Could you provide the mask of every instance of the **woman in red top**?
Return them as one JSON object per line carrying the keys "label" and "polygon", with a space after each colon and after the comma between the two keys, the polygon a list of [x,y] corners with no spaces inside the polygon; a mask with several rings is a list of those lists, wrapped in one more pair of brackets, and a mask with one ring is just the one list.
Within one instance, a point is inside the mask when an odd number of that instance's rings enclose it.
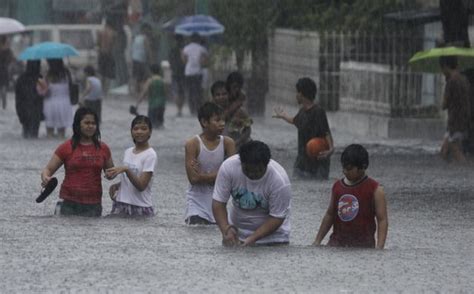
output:
{"label": "woman in red top", "polygon": [[46,166],[41,173],[42,185],[45,186],[49,181],[57,170],[63,165],[65,169],[65,176],[60,191],[60,196],[63,200],[60,210],[60,215],[101,216],[102,208],[101,202],[102,194],[101,175],[102,171],[114,166],[109,147],[104,143],[100,141],[100,134],[98,118],[96,113],[92,110],[88,108],[79,108],[75,114],[73,124],[73,134],[72,138],[66,141],[59,146]]}
{"label": "woman in red top", "polygon": [[[362,146],[358,144],[351,144],[343,152],[341,156],[341,162],[345,177],[335,183],[332,189],[332,196],[329,206],[321,224],[313,245],[320,245],[330,228],[333,227],[333,232],[328,243],[329,246],[346,247],[363,247],[383,249],[385,244],[388,228],[387,210],[385,197],[383,189],[379,186],[378,182],[366,175],[366,170],[369,163],[367,150]],[[373,236],[377,233],[376,240]]]}

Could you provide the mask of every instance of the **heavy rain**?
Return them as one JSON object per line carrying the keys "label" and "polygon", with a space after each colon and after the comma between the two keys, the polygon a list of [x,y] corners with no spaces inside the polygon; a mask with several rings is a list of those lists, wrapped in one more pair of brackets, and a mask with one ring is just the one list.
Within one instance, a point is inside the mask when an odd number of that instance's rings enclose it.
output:
{"label": "heavy rain", "polygon": [[[1,0],[0,5],[0,195],[0,288],[2,293],[460,293],[472,293],[474,262],[474,181],[474,49],[474,2],[469,0],[350,0],[334,1],[296,0],[180,0]],[[322,143],[308,144],[317,137]]]}

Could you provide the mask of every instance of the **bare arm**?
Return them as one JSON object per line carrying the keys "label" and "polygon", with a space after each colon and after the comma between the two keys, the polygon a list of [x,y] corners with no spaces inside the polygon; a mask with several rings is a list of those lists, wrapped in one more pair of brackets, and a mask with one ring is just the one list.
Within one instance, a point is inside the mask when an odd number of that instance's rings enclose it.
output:
{"label": "bare arm", "polygon": [[107,170],[108,170],[114,167],[114,165],[112,157],[108,158],[110,159],[107,159],[104,165],[103,170],[104,170],[106,179],[110,180],[114,178],[115,178],[116,175],[110,176],[108,172],[107,174]]}
{"label": "bare arm", "polygon": [[116,167],[112,167],[107,169],[106,172],[106,176],[109,178],[113,178],[119,174],[122,173],[126,173],[126,174],[128,178],[135,188],[141,192],[145,190],[149,183],[153,174],[153,172],[143,172],[137,175],[133,174],[129,169],[127,166],[118,166]]}
{"label": "bare arm", "polygon": [[334,150],[335,150],[334,147],[333,139],[331,133],[327,133],[325,137],[326,141],[328,144],[328,150],[320,152],[318,156],[318,160],[324,159],[328,157],[333,154]]}
{"label": "bare arm", "polygon": [[377,238],[376,249],[382,249],[384,248],[388,230],[388,221],[387,206],[386,202],[385,195],[383,188],[379,186],[376,190],[374,194],[374,199],[375,209],[377,224]]}
{"label": "bare arm", "polygon": [[285,121],[290,124],[294,124],[294,118],[289,116],[286,111],[285,111],[280,107],[275,107],[274,110],[274,115],[271,117],[276,118],[282,119]]}
{"label": "bare arm", "polygon": [[52,157],[46,166],[42,171],[41,176],[42,186],[44,187],[49,181],[57,170],[63,165],[63,161],[55,154],[54,153]]}
{"label": "bare arm", "polygon": [[256,241],[269,235],[276,231],[283,223],[284,222],[284,218],[277,218],[270,216],[254,233],[253,233],[244,240],[243,246],[248,246],[254,244]]}
{"label": "bare arm", "polygon": [[223,238],[223,246],[235,246],[240,244],[238,237],[238,233],[236,228],[232,226],[228,223],[228,218],[227,211],[226,207],[227,203],[224,203],[214,200],[212,202],[212,208],[215,220],[222,234]]}
{"label": "bare arm", "polygon": [[229,137],[225,136],[224,137],[224,146],[225,158],[227,158],[235,154],[236,152],[235,143],[233,139]]}
{"label": "bare arm", "polygon": [[199,141],[194,137],[186,142],[185,147],[185,167],[187,176],[190,183],[194,185],[197,184],[203,184],[214,185],[215,180],[217,176],[217,172],[208,173],[204,173],[200,171],[200,167],[197,158],[199,154]]}
{"label": "bare arm", "polygon": [[322,221],[313,245],[315,245],[319,246],[331,228],[333,224],[334,216],[334,203],[333,199],[334,195],[332,195],[330,203],[324,217]]}

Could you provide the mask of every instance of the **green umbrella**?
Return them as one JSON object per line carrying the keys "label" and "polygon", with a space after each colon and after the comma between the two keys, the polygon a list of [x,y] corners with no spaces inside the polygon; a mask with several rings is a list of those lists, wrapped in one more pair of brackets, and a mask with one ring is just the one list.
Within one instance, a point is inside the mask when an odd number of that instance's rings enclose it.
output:
{"label": "green umbrella", "polygon": [[443,47],[441,48],[435,48],[423,51],[417,52],[409,61],[410,66],[413,71],[429,72],[436,73],[440,72],[439,58],[443,56],[456,56],[458,59],[458,67],[461,71],[470,68],[474,68],[474,49],[470,48],[448,47]]}

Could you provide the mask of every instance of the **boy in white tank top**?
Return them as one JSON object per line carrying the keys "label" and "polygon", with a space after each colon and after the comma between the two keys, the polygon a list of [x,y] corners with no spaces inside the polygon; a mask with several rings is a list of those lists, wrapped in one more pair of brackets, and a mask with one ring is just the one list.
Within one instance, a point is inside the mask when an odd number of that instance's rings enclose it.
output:
{"label": "boy in white tank top", "polygon": [[202,128],[202,133],[191,138],[185,143],[185,164],[186,172],[190,185],[186,194],[186,203],[185,222],[188,224],[214,224],[215,222],[212,210],[212,195],[215,181],[219,167],[224,160],[235,153],[235,146],[234,142],[231,138],[221,135],[225,126],[223,111],[217,104],[210,102],[206,102],[198,109],[198,119]]}

